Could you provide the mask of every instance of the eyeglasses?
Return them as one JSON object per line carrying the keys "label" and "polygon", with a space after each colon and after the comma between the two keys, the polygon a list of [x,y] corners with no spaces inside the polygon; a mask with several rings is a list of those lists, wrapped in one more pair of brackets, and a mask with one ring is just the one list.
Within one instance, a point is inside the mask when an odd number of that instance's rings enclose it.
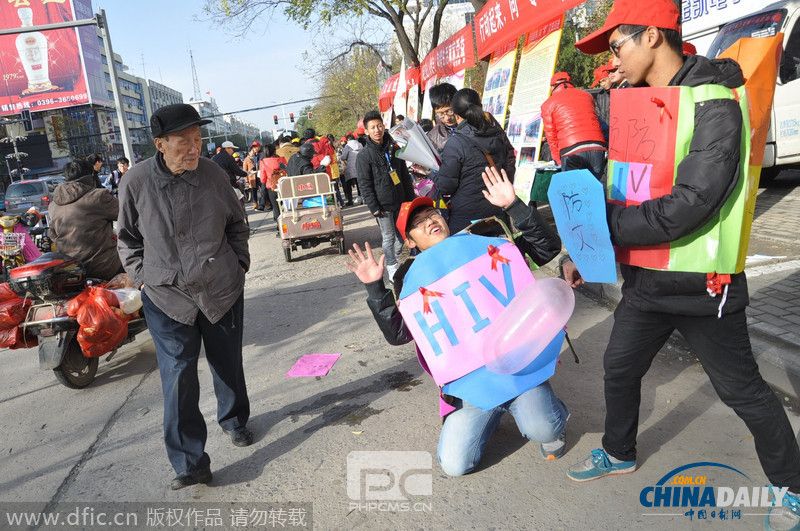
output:
{"label": "eyeglasses", "polygon": [[446,110],[436,111],[435,113],[438,117],[442,118],[446,118],[453,117],[455,114],[453,110],[452,109],[448,109]]}
{"label": "eyeglasses", "polygon": [[409,231],[415,229],[425,225],[429,220],[437,218],[442,218],[441,213],[437,210],[432,210],[429,214],[412,222],[409,227]]}
{"label": "eyeglasses", "polygon": [[621,47],[628,41],[632,39],[647,30],[647,28],[640,30],[625,37],[617,40],[609,44],[609,48],[613,55],[618,58]]}

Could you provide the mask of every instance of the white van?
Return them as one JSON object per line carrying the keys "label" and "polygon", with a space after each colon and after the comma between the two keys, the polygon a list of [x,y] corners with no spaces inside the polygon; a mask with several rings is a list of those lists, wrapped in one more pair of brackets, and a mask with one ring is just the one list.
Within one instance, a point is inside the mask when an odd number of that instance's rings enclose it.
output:
{"label": "white van", "polygon": [[772,36],[779,32],[784,32],[784,49],[775,91],[771,123],[763,162],[762,179],[767,180],[775,177],[781,169],[789,167],[800,168],[800,0],[787,0],[774,3],[754,13],[723,24],[705,55],[710,58],[714,58],[742,37],[763,37]]}

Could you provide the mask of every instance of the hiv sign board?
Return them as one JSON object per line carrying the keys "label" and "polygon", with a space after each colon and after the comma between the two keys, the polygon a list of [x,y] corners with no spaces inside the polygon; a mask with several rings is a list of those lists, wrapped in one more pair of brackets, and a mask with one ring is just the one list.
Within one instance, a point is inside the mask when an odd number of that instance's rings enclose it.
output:
{"label": "hiv sign board", "polygon": [[[71,28],[0,36],[0,70],[2,74],[0,81],[0,115],[18,114],[23,108],[35,112],[93,103],[92,95],[99,96],[95,99],[104,104],[107,99],[98,40],[93,26],[79,29]],[[4,29],[19,28],[72,21],[92,16],[91,0],[13,0],[0,3],[0,26]]]}
{"label": "hiv sign board", "polygon": [[468,234],[460,234],[448,238],[417,257],[406,275],[398,303],[399,309],[436,383],[443,386],[485,365],[483,353],[483,339],[492,328],[493,322],[520,292],[535,281],[527,263],[513,243],[501,238],[491,238]]}

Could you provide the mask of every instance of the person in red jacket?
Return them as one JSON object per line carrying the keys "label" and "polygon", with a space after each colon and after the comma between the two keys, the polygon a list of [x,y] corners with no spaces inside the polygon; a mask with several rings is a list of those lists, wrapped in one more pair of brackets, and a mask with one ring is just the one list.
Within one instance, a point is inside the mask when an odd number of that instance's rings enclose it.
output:
{"label": "person in red jacket", "polygon": [[556,71],[551,80],[552,94],[541,107],[544,133],[555,161],[561,165],[562,171],[581,169],[589,169],[599,180],[605,172],[607,145],[595,110],[594,101],[590,94],[573,86],[569,73]]}
{"label": "person in red jacket", "polygon": [[263,185],[266,192],[266,197],[271,206],[272,210],[273,218],[276,223],[276,231],[279,236],[279,228],[277,223],[280,213],[277,196],[277,181],[282,175],[286,176],[286,170],[287,160],[283,157],[276,154],[275,147],[271,144],[265,146],[265,156],[259,163],[258,175]]}

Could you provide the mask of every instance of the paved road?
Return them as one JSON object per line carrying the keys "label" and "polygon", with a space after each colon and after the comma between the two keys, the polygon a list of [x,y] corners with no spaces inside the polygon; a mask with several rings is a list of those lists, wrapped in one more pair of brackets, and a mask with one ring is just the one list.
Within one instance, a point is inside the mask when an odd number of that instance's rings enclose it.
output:
{"label": "paved road", "polygon": [[[647,514],[639,502],[640,491],[677,466],[698,461],[720,461],[746,472],[755,487],[765,484],[747,429],[717,398],[696,359],[676,346],[659,354],[644,386],[639,445],[642,468],[634,475],[577,485],[565,480],[565,468],[598,446],[603,420],[601,355],[613,320],[609,310],[580,295],[570,327],[582,364],[576,365],[566,355],[552,384],[571,409],[568,455],[556,463],[542,461],[535,446],[524,442],[510,417],[504,419],[478,472],[463,478],[448,478],[433,464],[432,495],[413,498],[425,511],[389,512],[351,508],[347,490],[347,454],[359,450],[435,451],[439,427],[435,385],[419,368],[411,346],[391,347],[384,342],[365,307],[363,289],[344,268],[344,259],[329,249],[302,252],[299,262],[287,265],[265,214],[251,216],[253,265],[246,288],[245,362],[256,443],[248,448],[235,448],[214,422],[215,404],[208,367],[201,361],[201,407],[209,423],[208,448],[215,477],[212,484],[172,492],[167,487],[172,475],[161,441],[161,393],[151,340],[147,334],[108,363],[102,362],[96,384],[77,392],[58,385],[51,373],[38,371],[35,350],[4,351],[0,375],[0,500],[49,503],[103,501],[178,502],[312,502],[314,526],[319,529],[499,528],[518,529],[555,528],[672,528],[689,523],[685,517]],[[300,355],[312,352],[339,352],[343,356],[326,378],[289,380],[283,376]],[[347,235],[350,241],[369,240],[378,247],[378,230],[363,207],[346,211]],[[745,516],[736,524],[743,529],[758,529],[759,516]],[[744,485],[730,474],[714,476],[717,485]],[[800,429],[800,417],[789,411],[795,430]]]}

